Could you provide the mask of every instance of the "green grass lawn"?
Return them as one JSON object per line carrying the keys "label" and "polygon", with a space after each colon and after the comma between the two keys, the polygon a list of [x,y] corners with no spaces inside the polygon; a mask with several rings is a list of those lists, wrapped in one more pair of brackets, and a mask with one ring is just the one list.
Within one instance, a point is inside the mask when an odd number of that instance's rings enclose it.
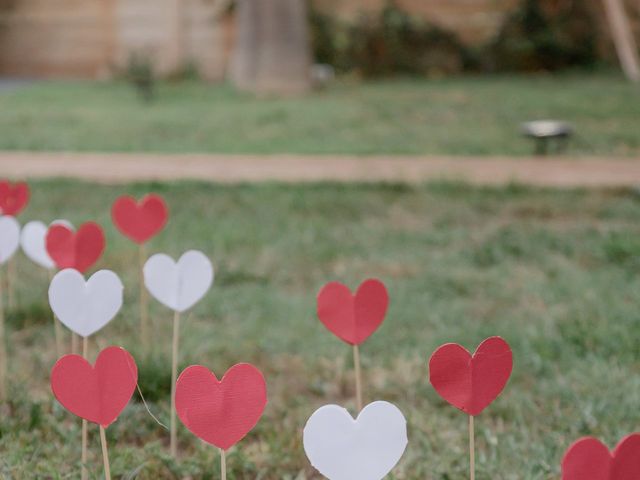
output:
{"label": "green grass lawn", "polygon": [[[441,400],[428,384],[427,358],[438,345],[455,340],[473,350],[487,336],[502,335],[514,349],[515,371],[503,395],[477,419],[478,480],[558,479],[560,459],[567,446],[581,435],[596,435],[611,446],[640,425],[640,277],[640,197],[631,191],[557,191],[519,188],[483,189],[450,183],[416,187],[390,185],[226,186],[196,183],[151,184],[121,187],[58,181],[33,182],[33,199],[21,220],[67,217],[77,224],[93,218],[106,227],[108,247],[100,265],[120,272],[126,286],[124,311],[92,341],[91,350],[117,343],[129,349],[139,361],[141,388],[153,413],[168,422],[171,313],[152,302],[155,353],[145,361],[137,342],[136,248],[116,232],[109,219],[109,204],[124,191],[138,195],[153,190],[165,195],[172,212],[169,226],[148,248],[177,256],[190,247],[204,250],[213,260],[218,272],[212,291],[182,323],[181,367],[201,362],[220,375],[235,362],[252,361],[266,373],[270,402],[258,427],[229,454],[230,479],[318,479],[302,451],[301,432],[306,419],[319,406],[333,402],[354,409],[351,350],[326,331],[315,316],[315,295],[324,282],[337,279],[353,286],[371,275],[385,280],[392,300],[385,324],[361,349],[366,402],[382,399],[396,403],[408,418],[410,444],[392,479],[466,479],[467,457],[467,417]],[[78,478],[80,423],[55,402],[48,386],[48,373],[55,360],[50,311],[45,300],[47,276],[21,255],[19,261],[19,308],[8,316],[12,401],[0,408],[0,478]],[[108,431],[114,477],[147,479],[218,478],[217,450],[198,441],[181,426],[179,433],[181,459],[173,463],[167,452],[168,433],[148,416],[138,396]],[[92,478],[101,478],[101,462],[97,427],[90,430]]]}
{"label": "green grass lawn", "polygon": [[520,137],[519,126],[522,121],[544,118],[564,119],[575,124],[578,134],[569,151],[575,154],[640,155],[640,90],[617,75],[575,75],[512,77],[508,76],[452,78],[438,80],[400,80],[363,84],[340,82],[328,89],[302,98],[280,99],[261,99],[236,93],[228,86],[214,86],[193,82],[159,85],[157,103],[150,105],[140,104],[130,86],[123,83],[43,83],[0,95],[0,149],[45,150],[256,153],[515,155],[531,154],[531,141]]}

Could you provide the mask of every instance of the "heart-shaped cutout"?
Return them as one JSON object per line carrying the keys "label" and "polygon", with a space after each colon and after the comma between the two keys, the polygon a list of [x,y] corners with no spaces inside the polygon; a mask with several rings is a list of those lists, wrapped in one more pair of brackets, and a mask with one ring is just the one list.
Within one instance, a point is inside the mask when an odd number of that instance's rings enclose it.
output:
{"label": "heart-shaped cutout", "polygon": [[175,311],[182,312],[186,311],[202,299],[211,286],[214,278],[213,266],[210,261],[202,252],[193,250],[185,252],[176,263],[172,258],[165,254],[156,254],[150,257],[146,262],[143,269],[145,286],[154,298],[167,307]]}
{"label": "heart-shaped cutout", "polygon": [[472,356],[466,349],[458,344],[453,343],[442,345],[433,353],[429,362],[429,372],[431,384],[441,397],[450,404],[470,415],[476,416],[498,397],[508,382],[513,366],[512,352],[506,341],[499,337],[491,337],[482,342]]}
{"label": "heart-shaped cutout", "polygon": [[[31,261],[44,268],[49,270],[55,268],[55,263],[46,250],[46,236],[50,227],[39,221],[30,221],[22,229],[20,237],[20,244],[24,253]],[[50,225],[61,224],[70,227],[70,223],[65,220],[56,220]]]}
{"label": "heart-shaped cutout", "polygon": [[59,320],[73,332],[83,337],[88,337],[101,329],[113,319],[119,311],[123,303],[123,285],[119,278],[114,272],[107,270],[101,270],[95,273],[85,282],[83,275],[73,269],[66,269],[57,273],[51,281],[48,294],[50,306]]}
{"label": "heart-shaped cutout", "polygon": [[303,434],[304,449],[310,462],[319,472],[330,480],[381,480],[391,471],[401,458],[408,443],[406,425],[406,421],[401,411],[393,404],[382,401],[376,401],[366,406],[354,420],[347,410],[337,405],[326,405],[317,410],[307,421]]}
{"label": "heart-shaped cutout", "polygon": [[20,238],[20,226],[16,219],[12,216],[4,215],[6,216],[0,216],[0,264],[3,264],[14,255],[19,246]]}
{"label": "heart-shaped cutout", "polygon": [[358,345],[364,342],[370,335],[374,333],[384,320],[388,308],[389,298],[385,285],[377,279],[368,279],[359,286],[355,295],[352,294],[348,287],[338,282],[331,282],[325,285],[320,291],[317,298],[317,313],[318,317],[328,330],[347,343],[353,345]]}
{"label": "heart-shaped cutout", "polygon": [[20,244],[25,255],[32,261],[38,265],[46,269],[53,269],[55,264],[46,250],[45,240],[49,227],[40,221],[31,221],[24,225],[21,232],[20,239]]}
{"label": "heart-shaped cutout", "polygon": [[135,361],[131,355],[122,348],[113,346],[104,349],[99,353],[94,367],[80,355],[66,355],[60,358],[53,367],[51,374],[51,388],[56,398],[67,410],[81,418],[105,427],[113,423],[128,403],[132,396],[137,384],[138,373]]}
{"label": "heart-shaped cutout", "polygon": [[562,480],[640,480],[640,433],[634,433],[622,439],[611,453],[608,448],[597,439],[590,437],[582,438],[569,447],[562,461]]}
{"label": "heart-shaped cutout", "polygon": [[46,238],[46,248],[49,255],[59,269],[73,268],[83,273],[96,263],[102,254],[105,247],[105,237],[102,228],[97,224],[93,222],[86,222],[80,226],[75,233],[70,226],[60,223],[53,224],[49,229]]}
{"label": "heart-shaped cutout", "polygon": [[266,384],[262,374],[255,366],[244,363],[235,365],[228,370],[220,381],[205,367],[196,365],[186,368],[180,375],[176,384],[175,401],[176,411],[181,421],[191,432],[204,441],[217,447],[226,450],[242,439],[259,421],[267,402]]}
{"label": "heart-shaped cutout", "polygon": [[30,194],[28,185],[24,182],[20,182],[12,183],[6,180],[2,180],[0,183],[0,214],[16,216],[27,206]]}
{"label": "heart-shaped cutout", "polygon": [[113,221],[120,232],[138,244],[144,243],[159,232],[166,224],[168,216],[168,210],[164,200],[159,196],[154,194],[150,194],[143,197],[138,203],[132,196],[124,196],[120,197],[114,202],[111,212]]}

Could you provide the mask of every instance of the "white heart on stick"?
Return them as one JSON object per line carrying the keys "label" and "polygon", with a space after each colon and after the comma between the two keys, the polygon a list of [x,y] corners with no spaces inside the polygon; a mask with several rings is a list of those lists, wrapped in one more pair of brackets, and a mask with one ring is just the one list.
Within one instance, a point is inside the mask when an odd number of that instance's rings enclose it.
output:
{"label": "white heart on stick", "polygon": [[[46,237],[49,227],[42,222],[38,221],[30,221],[22,229],[20,237],[20,243],[23,251],[27,257],[35,263],[44,268],[49,269],[55,268],[55,264],[49,255],[46,249]],[[50,225],[61,224],[73,229],[71,224],[65,220],[56,220]]]}
{"label": "white heart on stick", "polygon": [[184,253],[176,263],[172,258],[165,254],[156,254],[150,257],[146,262],[143,269],[145,286],[154,298],[167,307],[175,311],[183,312],[195,305],[204,296],[211,286],[214,278],[214,271],[210,260],[200,251],[191,250]]}
{"label": "white heart on stick", "polygon": [[85,282],[83,275],[74,269],[66,269],[57,273],[52,280],[49,289],[49,302],[53,311],[62,323],[75,333],[83,337],[87,337],[98,331],[111,321],[122,307],[123,301],[123,286],[121,281],[115,273],[109,270],[101,270],[95,273]]}
{"label": "white heart on stick", "polygon": [[303,434],[304,450],[311,463],[319,472],[330,480],[381,480],[389,473],[401,458],[408,443],[405,418],[400,410],[393,404],[382,401],[376,401],[366,406],[354,420],[347,410],[337,405],[326,405],[317,410],[307,421]]}
{"label": "white heart on stick", "polygon": [[12,216],[0,216],[0,264],[3,264],[14,255],[19,245],[20,237],[20,226],[16,219]]}

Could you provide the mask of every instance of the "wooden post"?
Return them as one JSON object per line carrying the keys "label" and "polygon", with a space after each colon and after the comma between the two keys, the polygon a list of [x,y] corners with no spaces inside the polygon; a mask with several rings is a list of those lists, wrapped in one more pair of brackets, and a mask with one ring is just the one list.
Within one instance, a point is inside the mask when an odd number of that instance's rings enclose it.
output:
{"label": "wooden post", "polygon": [[357,405],[358,413],[363,409],[362,391],[361,372],[360,363],[359,349],[358,345],[353,345],[354,368],[355,372],[356,390],[356,401]]}
{"label": "wooden post", "polygon": [[7,362],[8,358],[6,350],[5,325],[4,304],[4,298],[3,300],[4,290],[2,287],[2,270],[0,267],[0,401],[5,401],[7,397],[6,385],[7,367]]}
{"label": "wooden post", "polygon": [[16,309],[17,304],[16,299],[16,256],[14,255],[8,260],[7,269],[7,278],[6,276],[7,284],[7,302],[8,310],[12,311]]}
{"label": "wooden post", "polygon": [[[64,333],[61,325],[54,312],[52,312],[52,316],[54,327],[54,331],[56,350],[57,357],[60,358],[64,354],[64,350],[63,339]],[[48,268],[48,273],[49,283],[50,285],[53,278],[53,270]]]}
{"label": "wooden post", "polygon": [[628,79],[634,82],[640,82],[640,60],[637,47],[625,9],[623,4],[623,0],[604,0],[604,5],[615,47],[623,70]]}
{"label": "wooden post", "polygon": [[[88,424],[87,420],[83,419],[82,422],[82,442],[81,461],[82,465],[81,470],[81,480],[88,480],[88,472],[87,468],[88,454]],[[82,344],[82,354],[85,359],[88,360],[88,338],[84,336]]]}
{"label": "wooden post", "polygon": [[470,454],[469,452],[470,458],[470,480],[475,480],[475,441],[474,420],[474,416],[469,415],[469,446]]}
{"label": "wooden post", "polygon": [[170,31],[169,46],[168,50],[170,53],[169,68],[172,73],[180,73],[184,66],[183,61],[185,47],[184,24],[184,9],[183,0],[171,0],[171,7],[168,12],[171,16],[171,23],[172,27]]}
{"label": "wooden post", "polygon": [[221,464],[221,480],[226,480],[226,453],[224,449],[220,448]]}
{"label": "wooden post", "polygon": [[105,480],[111,480],[110,468],[109,461],[107,443],[105,429],[101,424],[100,429],[100,434],[102,450]]}
{"label": "wooden post", "polygon": [[117,14],[118,0],[102,0],[102,27],[104,38],[104,49],[101,75],[107,77],[112,74],[112,68],[116,61],[116,57],[118,41],[117,20]]}
{"label": "wooden post", "polygon": [[144,244],[140,244],[139,249],[139,283],[140,293],[139,302],[140,324],[140,336],[142,348],[146,355],[149,351],[149,342],[148,319],[148,309],[147,294],[144,279],[144,265],[146,258]]}
{"label": "wooden post", "polygon": [[176,310],[174,313],[172,350],[172,373],[171,396],[170,428],[170,453],[173,458],[177,458],[177,428],[175,404],[175,398],[177,377],[178,363],[179,326],[180,322],[180,313]]}

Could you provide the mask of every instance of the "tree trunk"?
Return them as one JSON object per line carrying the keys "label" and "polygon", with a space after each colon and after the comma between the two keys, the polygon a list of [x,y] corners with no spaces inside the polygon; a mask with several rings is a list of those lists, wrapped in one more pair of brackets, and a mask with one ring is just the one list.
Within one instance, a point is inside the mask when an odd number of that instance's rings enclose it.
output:
{"label": "tree trunk", "polygon": [[231,61],[229,76],[231,81],[238,89],[245,90],[252,90],[255,84],[258,49],[258,40],[259,34],[258,30],[262,0],[238,0],[236,3],[236,10],[235,14],[236,18],[236,39]]}
{"label": "tree trunk", "polygon": [[237,88],[260,94],[277,94],[282,95],[302,93],[310,89],[310,51],[308,34],[306,0],[238,0],[236,18],[237,39],[233,55],[230,76],[232,81]]}
{"label": "tree trunk", "polygon": [[638,48],[633,35],[628,18],[626,14],[622,0],[604,0],[604,4],[611,31],[618,56],[623,70],[628,79],[634,82],[640,81],[640,62],[638,54]]}

